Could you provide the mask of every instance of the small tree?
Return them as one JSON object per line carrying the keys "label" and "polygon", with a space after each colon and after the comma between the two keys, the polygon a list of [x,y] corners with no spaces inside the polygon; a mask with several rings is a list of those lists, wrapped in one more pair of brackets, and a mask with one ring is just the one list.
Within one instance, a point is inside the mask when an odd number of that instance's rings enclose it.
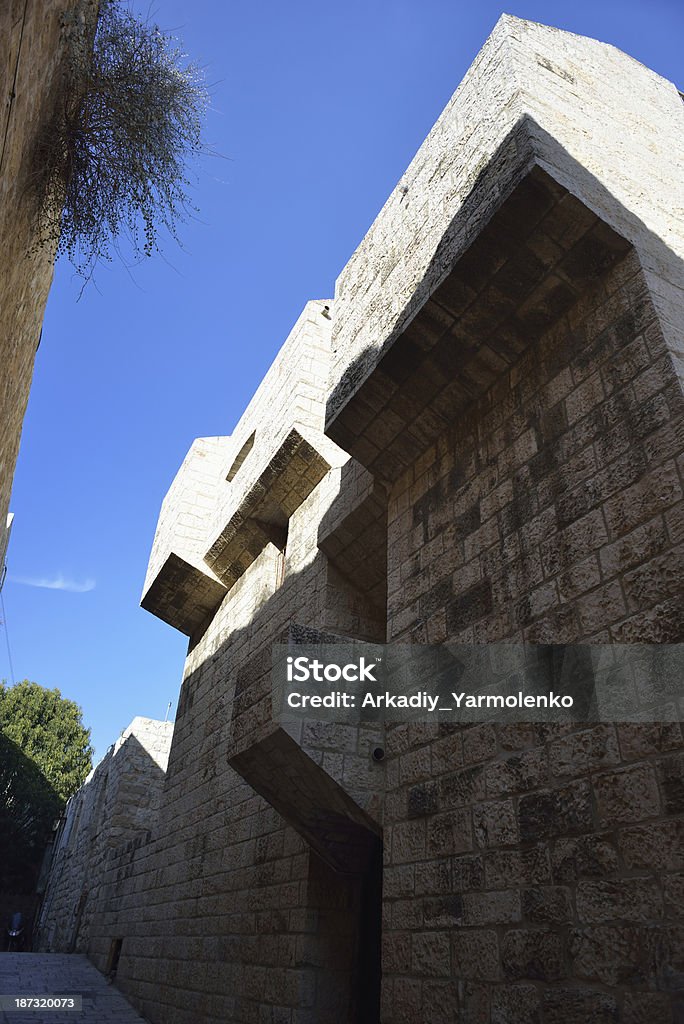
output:
{"label": "small tree", "polygon": [[165,229],[177,240],[177,226],[190,210],[188,160],[202,150],[201,130],[208,97],[197,66],[185,64],[182,53],[156,25],[141,22],[117,0],[101,0],[94,39],[83,11],[76,10],[63,24],[69,55],[63,89],[53,118],[41,137],[38,158],[41,197],[40,245],[56,245],[58,253],[65,253],[83,276],[89,277],[99,259],[109,259],[122,234],[128,238],[136,258],[159,249],[159,229]]}
{"label": "small tree", "polygon": [[11,688],[0,682],[0,889],[31,891],[55,820],[69,798],[84,781],[92,765],[92,749],[90,745],[90,731],[83,726],[79,705],[62,697],[58,689],[50,690],[25,680]]}
{"label": "small tree", "polygon": [[49,690],[34,682],[26,680],[11,687],[0,683],[0,732],[19,747],[24,755],[32,761],[64,803],[83,783],[91,768],[93,751],[90,745],[90,730],[83,727],[80,707],[72,701],[62,697],[58,689]]}
{"label": "small tree", "polygon": [[0,731],[0,890],[15,892],[30,892],[33,888],[53,825],[65,804],[33,761],[25,755],[17,744]]}

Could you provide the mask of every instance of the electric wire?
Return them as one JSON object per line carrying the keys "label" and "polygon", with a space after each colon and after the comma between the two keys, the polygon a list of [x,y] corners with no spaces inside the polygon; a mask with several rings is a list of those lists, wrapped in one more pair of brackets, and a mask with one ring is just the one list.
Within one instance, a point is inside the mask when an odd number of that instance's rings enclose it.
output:
{"label": "electric wire", "polygon": [[7,619],[2,591],[0,591],[0,609],[2,616],[2,624],[4,627],[6,641],[7,653],[10,671],[10,685],[12,685],[16,682],[11,653],[8,628],[7,623]]}

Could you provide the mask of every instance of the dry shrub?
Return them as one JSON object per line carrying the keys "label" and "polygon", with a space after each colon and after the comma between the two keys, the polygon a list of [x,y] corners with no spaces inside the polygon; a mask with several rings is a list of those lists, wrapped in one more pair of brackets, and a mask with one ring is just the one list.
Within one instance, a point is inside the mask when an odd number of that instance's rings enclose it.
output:
{"label": "dry shrub", "polygon": [[201,73],[195,65],[188,63],[174,41],[154,24],[141,21],[118,0],[101,0],[94,37],[82,8],[62,20],[68,54],[63,89],[54,115],[41,138],[39,158],[40,167],[41,213],[40,245],[56,246],[57,252],[66,254],[80,273],[89,278],[99,259],[109,260],[122,237],[127,238],[136,258],[157,251],[162,228],[177,240],[177,226],[193,208],[190,199],[189,160],[203,150],[201,132],[208,98]]}

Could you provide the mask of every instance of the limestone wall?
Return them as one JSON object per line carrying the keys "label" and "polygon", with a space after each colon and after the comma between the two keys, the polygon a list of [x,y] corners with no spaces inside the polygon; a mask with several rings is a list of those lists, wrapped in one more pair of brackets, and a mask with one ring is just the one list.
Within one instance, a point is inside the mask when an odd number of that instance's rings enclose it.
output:
{"label": "limestone wall", "polygon": [[592,287],[572,309],[537,340],[449,432],[444,434],[395,484],[389,500],[389,543],[394,563],[389,579],[389,637],[394,640],[556,643],[586,641],[594,643],[673,642],[682,636],[681,579],[681,520],[682,482],[677,466],[684,445],[681,430],[684,400],[638,260],[633,254]]}
{"label": "limestone wall", "polygon": [[[672,785],[684,768],[684,745],[679,722],[643,726],[613,722],[593,725],[388,726],[384,888],[387,927],[383,935],[384,1021],[399,1020],[409,998],[412,1020],[448,1021],[444,1007],[458,1005],[477,1020],[561,1022],[671,1020],[678,1011],[670,979],[681,967],[681,910],[674,895],[681,876],[684,805]],[[394,485],[389,504],[389,550],[395,554],[389,585],[390,639],[417,642],[674,642],[682,639],[681,458],[684,402],[639,263],[633,255],[602,279],[517,362],[452,431],[445,435]]]}
{"label": "limestone wall", "polygon": [[148,836],[157,819],[174,724],[136,717],[92,772],[84,784],[69,801],[55,841],[48,885],[44,895],[35,942],[36,948],[64,952],[84,952],[88,948],[91,924],[99,885],[108,859],[127,843]]}

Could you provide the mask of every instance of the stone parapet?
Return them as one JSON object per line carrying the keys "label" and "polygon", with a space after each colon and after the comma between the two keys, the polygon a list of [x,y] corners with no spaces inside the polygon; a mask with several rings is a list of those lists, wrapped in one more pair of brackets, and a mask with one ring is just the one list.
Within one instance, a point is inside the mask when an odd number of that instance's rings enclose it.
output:
{"label": "stone parapet", "polygon": [[[333,338],[334,359],[327,419],[329,434],[345,445],[352,420],[384,413],[386,434],[401,429],[385,394],[357,402],[345,417],[344,409],[377,368],[447,276],[535,164],[629,244],[638,250],[676,368],[681,371],[682,344],[676,328],[684,287],[684,184],[680,170],[684,159],[684,107],[676,87],[611,46],[503,14],[465,78],[337,281]],[[437,318],[431,329],[443,334],[449,327]],[[458,297],[464,314],[470,293]],[[362,461],[374,458],[372,448]]]}
{"label": "stone parapet", "polygon": [[135,717],[82,786],[69,801],[54,842],[49,878],[40,913],[35,943],[38,949],[64,952],[85,951],[88,947],[91,921],[96,913],[100,878],[109,857],[135,839],[148,838],[158,814],[173,732],[173,723]]}

